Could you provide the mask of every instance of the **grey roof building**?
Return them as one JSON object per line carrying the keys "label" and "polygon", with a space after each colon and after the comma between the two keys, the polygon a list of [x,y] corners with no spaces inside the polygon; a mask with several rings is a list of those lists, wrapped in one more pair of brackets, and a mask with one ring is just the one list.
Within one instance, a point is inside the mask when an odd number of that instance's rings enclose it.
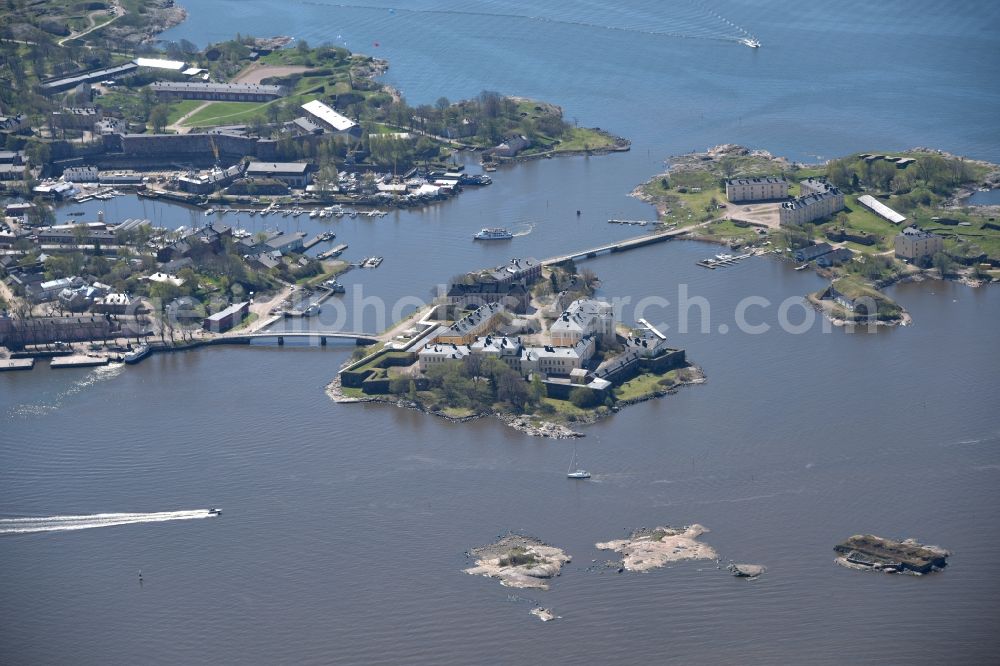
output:
{"label": "grey roof building", "polygon": [[292,187],[305,187],[311,181],[310,164],[305,162],[250,162],[244,175],[249,178],[258,177],[263,177],[277,179]]}
{"label": "grey roof building", "polygon": [[197,82],[155,82],[148,87],[157,94],[158,98],[166,100],[179,99],[213,100],[228,101],[267,101],[282,97],[285,91],[281,86],[257,84]]}

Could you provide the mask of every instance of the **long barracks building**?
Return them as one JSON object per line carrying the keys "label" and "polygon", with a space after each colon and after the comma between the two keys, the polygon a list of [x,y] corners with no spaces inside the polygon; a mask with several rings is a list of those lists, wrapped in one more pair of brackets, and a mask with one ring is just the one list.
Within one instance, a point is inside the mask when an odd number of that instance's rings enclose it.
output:
{"label": "long barracks building", "polygon": [[149,87],[161,101],[178,100],[203,100],[265,102],[282,97],[285,91],[281,86],[271,85],[231,83],[173,82],[154,82]]}

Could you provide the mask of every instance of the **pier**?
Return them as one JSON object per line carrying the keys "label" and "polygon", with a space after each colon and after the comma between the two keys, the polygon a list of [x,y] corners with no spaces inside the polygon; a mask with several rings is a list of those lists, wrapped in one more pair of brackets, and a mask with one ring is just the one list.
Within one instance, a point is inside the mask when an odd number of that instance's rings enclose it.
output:
{"label": "pier", "polygon": [[722,268],[732,266],[737,264],[744,259],[754,256],[754,252],[737,255],[716,255],[716,257],[697,261],[696,265],[713,270],[717,268]]}
{"label": "pier", "polygon": [[0,372],[9,371],[31,370],[34,366],[35,360],[34,358],[18,358],[16,359],[4,359],[0,360]]}
{"label": "pier", "polygon": [[50,365],[51,369],[68,368],[82,368],[104,366],[109,364],[110,360],[107,356],[96,357],[92,356],[69,355],[71,356],[66,356],[51,358]]}
{"label": "pier", "polygon": [[324,260],[337,257],[341,254],[348,248],[348,244],[339,244],[339,245],[318,254],[317,257],[320,260]]}
{"label": "pier", "polygon": [[303,249],[307,250],[323,242],[329,241],[335,239],[335,234],[332,232],[324,232],[308,240],[303,243]]}

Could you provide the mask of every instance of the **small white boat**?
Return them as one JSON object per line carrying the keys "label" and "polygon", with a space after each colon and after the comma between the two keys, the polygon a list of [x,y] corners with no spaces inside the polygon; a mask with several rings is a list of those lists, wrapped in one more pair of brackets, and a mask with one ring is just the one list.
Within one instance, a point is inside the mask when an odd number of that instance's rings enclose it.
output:
{"label": "small white boat", "polygon": [[209,515],[221,515],[222,511],[222,510],[218,508],[213,507],[208,510]]}
{"label": "small white boat", "polygon": [[801,271],[807,269],[809,265],[808,266],[808,263],[795,267],[794,271]]}
{"label": "small white boat", "polygon": [[591,478],[591,473],[583,469],[578,468],[574,471],[573,469],[576,459],[576,449],[574,446],[574,452],[567,473],[567,478],[574,479],[587,479]]}
{"label": "small white boat", "polygon": [[740,39],[740,43],[750,48],[756,49],[760,48],[761,44],[756,38],[746,38]]}

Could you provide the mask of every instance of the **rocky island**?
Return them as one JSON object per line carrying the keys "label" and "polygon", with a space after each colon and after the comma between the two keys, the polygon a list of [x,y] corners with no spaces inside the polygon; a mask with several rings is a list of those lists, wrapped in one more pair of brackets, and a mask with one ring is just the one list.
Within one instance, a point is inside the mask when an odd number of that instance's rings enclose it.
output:
{"label": "rocky island", "polygon": [[476,558],[474,566],[463,570],[465,573],[498,579],[503,587],[548,589],[548,581],[559,575],[562,567],[573,559],[559,548],[548,545],[533,537],[509,534],[495,543],[479,547],[470,551],[470,555]]}
{"label": "rocky island", "polygon": [[696,539],[709,530],[698,523],[681,528],[663,526],[653,529],[641,528],[632,532],[628,538],[594,544],[598,549],[615,551],[622,555],[621,567],[628,571],[643,572],[662,567],[677,561],[704,559],[712,560],[719,559],[716,551],[710,546]]}

